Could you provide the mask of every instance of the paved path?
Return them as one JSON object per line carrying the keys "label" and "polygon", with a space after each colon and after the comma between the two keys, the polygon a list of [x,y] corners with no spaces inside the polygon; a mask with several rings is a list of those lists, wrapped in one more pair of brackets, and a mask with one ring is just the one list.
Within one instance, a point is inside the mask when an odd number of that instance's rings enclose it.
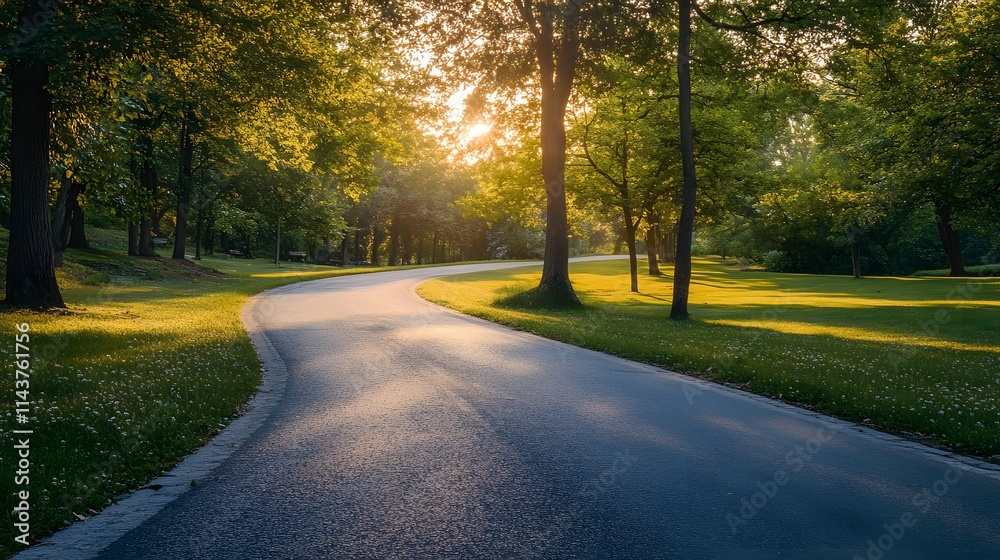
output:
{"label": "paved path", "polygon": [[[272,375],[287,366],[285,395],[250,438],[193,488],[182,473],[178,487],[191,487],[156,514],[99,552],[102,559],[183,559],[444,558],[613,558],[1000,559],[1000,474],[876,432],[661,370],[516,332],[436,307],[418,298],[412,289],[426,278],[498,266],[494,264],[400,271],[316,281],[276,289],[256,301],[247,320],[267,337],[258,339]],[[32,557],[62,558],[53,547],[40,546]]]}

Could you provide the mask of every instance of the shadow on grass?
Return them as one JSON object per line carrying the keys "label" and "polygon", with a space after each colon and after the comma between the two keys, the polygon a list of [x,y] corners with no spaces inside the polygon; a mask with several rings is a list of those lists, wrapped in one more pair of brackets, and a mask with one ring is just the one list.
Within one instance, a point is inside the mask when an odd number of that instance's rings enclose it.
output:
{"label": "shadow on grass", "polygon": [[497,290],[499,296],[491,302],[491,306],[498,308],[512,310],[550,310],[559,311],[582,310],[584,306],[572,290],[565,290],[549,286],[537,286],[531,289],[528,284],[522,282],[505,286]]}

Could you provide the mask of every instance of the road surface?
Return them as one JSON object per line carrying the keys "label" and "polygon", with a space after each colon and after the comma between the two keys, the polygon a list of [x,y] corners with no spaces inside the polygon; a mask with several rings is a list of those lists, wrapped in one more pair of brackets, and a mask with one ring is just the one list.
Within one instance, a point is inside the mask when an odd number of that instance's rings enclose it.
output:
{"label": "road surface", "polygon": [[337,278],[286,286],[260,297],[250,312],[288,369],[284,396],[262,426],[221,465],[150,519],[113,542],[98,555],[103,559],[260,559],[615,558],[1000,559],[1000,475],[872,431],[778,403],[639,364],[520,333],[439,308],[418,298],[412,289],[427,278],[498,266],[493,264],[399,271]]}

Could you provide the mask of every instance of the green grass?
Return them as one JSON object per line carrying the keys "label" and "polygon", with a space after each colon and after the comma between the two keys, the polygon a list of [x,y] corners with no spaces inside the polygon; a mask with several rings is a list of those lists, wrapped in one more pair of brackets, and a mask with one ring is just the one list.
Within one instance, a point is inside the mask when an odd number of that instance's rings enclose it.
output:
{"label": "green grass", "polygon": [[1000,458],[1000,279],[878,278],[854,280],[849,277],[742,272],[717,259],[696,259],[690,301],[691,321],[670,321],[671,277],[640,276],[640,294],[629,293],[626,260],[572,264],[572,280],[584,307],[577,310],[516,309],[496,304],[538,284],[538,267],[463,275],[430,281],[417,288],[421,296],[454,309],[547,337],[657,365],[775,397],[971,455]]}
{"label": "green grass", "polygon": [[[6,365],[13,362],[15,324],[29,323],[33,369],[30,381],[31,423],[30,519],[32,537],[40,537],[101,509],[169,468],[228,424],[255,393],[261,375],[259,363],[238,314],[250,296],[266,289],[301,280],[383,270],[375,267],[336,268],[284,262],[280,268],[267,261],[205,257],[203,264],[226,274],[164,259],[138,259],[107,250],[70,250],[58,275],[68,311],[44,313],[0,310],[0,352]],[[8,366],[1,385],[4,397],[0,409],[7,427],[0,441],[0,505],[9,513],[14,507],[13,429],[18,429],[14,417],[14,371]],[[16,551],[12,516],[0,526],[0,556],[7,557]],[[105,248],[125,247],[114,231],[92,230],[92,238]],[[6,232],[0,229],[0,252],[6,254]]]}

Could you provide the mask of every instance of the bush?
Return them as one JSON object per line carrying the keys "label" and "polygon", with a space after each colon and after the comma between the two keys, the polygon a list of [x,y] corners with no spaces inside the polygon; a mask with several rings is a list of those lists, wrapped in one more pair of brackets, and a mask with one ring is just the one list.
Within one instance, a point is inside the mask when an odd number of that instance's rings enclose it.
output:
{"label": "bush", "polygon": [[[965,267],[967,275],[973,277],[1000,277],[1000,264],[990,264],[986,265]],[[915,272],[912,276],[935,277],[947,277],[950,273],[950,269],[938,269],[934,270],[926,270]]]}

